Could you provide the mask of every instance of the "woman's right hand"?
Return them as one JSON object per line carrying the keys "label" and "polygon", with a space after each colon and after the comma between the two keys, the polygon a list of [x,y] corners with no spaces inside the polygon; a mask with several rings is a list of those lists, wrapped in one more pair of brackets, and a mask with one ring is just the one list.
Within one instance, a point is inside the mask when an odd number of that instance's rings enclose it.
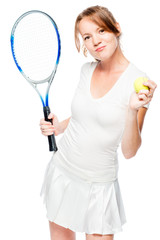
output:
{"label": "woman's right hand", "polygon": [[61,126],[61,124],[58,119],[56,115],[52,113],[50,113],[48,117],[48,119],[52,119],[52,123],[44,120],[44,118],[40,120],[40,128],[43,135],[46,136],[53,135],[53,132],[55,136],[56,136],[63,132]]}

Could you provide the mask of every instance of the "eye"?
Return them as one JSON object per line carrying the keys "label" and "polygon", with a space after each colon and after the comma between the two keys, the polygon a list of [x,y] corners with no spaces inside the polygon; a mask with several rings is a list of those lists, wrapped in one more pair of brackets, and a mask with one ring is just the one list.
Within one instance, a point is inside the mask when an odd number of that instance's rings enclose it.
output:
{"label": "eye", "polygon": [[101,34],[105,32],[105,30],[103,28],[99,30],[100,35]]}
{"label": "eye", "polygon": [[87,36],[85,37],[84,38],[85,41],[90,39],[90,36]]}

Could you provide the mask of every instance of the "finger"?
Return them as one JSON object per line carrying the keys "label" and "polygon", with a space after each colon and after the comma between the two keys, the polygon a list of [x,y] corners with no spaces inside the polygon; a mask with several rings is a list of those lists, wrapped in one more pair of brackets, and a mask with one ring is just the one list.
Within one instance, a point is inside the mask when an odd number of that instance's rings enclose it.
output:
{"label": "finger", "polygon": [[49,136],[54,134],[54,132],[52,131],[46,131],[48,132],[43,132],[41,133],[45,136]]}
{"label": "finger", "polygon": [[40,122],[39,126],[40,124],[40,126],[43,125],[51,125],[51,122],[47,121],[46,121],[43,119],[41,119]]}
{"label": "finger", "polygon": [[141,90],[140,89],[139,94],[145,94],[148,98],[152,99],[154,90],[150,88],[150,90]]}
{"label": "finger", "polygon": [[43,118],[41,119],[40,120],[40,125],[44,123],[44,118]]}
{"label": "finger", "polygon": [[138,95],[145,94],[147,97],[150,93],[150,91],[148,90],[142,89],[144,90],[140,90],[138,94]]}
{"label": "finger", "polygon": [[41,130],[42,134],[46,136],[51,135],[55,132],[55,128],[52,128],[48,129],[43,129]]}
{"label": "finger", "polygon": [[139,94],[138,96],[139,100],[147,101],[148,99],[146,95],[144,94]]}
{"label": "finger", "polygon": [[54,128],[55,127],[51,124],[52,125],[41,125],[40,128],[43,132],[44,131],[53,130]]}
{"label": "finger", "polygon": [[144,94],[143,97],[142,95],[140,99],[139,99],[142,106],[146,105],[147,104],[151,101],[151,98],[146,98],[146,96]]}
{"label": "finger", "polygon": [[52,113],[51,112],[48,116],[49,119],[53,119],[55,116],[56,115]]}
{"label": "finger", "polygon": [[150,80],[149,80],[145,82],[144,81],[143,85],[148,86],[150,89],[152,93],[157,87],[157,85],[154,81]]}

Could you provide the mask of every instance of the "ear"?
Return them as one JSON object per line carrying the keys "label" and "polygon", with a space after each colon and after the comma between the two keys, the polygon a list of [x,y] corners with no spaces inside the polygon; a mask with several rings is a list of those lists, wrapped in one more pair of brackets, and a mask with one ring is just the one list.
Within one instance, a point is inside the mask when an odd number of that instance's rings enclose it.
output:
{"label": "ear", "polygon": [[116,26],[117,30],[118,28],[119,34],[116,36],[120,36],[121,34],[121,28],[119,23],[117,21]]}
{"label": "ear", "polygon": [[88,53],[87,49],[84,44],[83,42],[82,49],[83,53],[85,57],[87,57],[87,53]]}

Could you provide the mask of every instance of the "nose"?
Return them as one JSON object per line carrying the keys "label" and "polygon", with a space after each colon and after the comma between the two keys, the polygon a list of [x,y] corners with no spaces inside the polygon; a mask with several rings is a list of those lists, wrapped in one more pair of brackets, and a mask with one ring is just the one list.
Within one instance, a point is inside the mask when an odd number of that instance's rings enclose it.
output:
{"label": "nose", "polygon": [[101,38],[100,40],[99,36],[95,35],[92,37],[92,41],[94,46],[98,46],[101,42]]}

